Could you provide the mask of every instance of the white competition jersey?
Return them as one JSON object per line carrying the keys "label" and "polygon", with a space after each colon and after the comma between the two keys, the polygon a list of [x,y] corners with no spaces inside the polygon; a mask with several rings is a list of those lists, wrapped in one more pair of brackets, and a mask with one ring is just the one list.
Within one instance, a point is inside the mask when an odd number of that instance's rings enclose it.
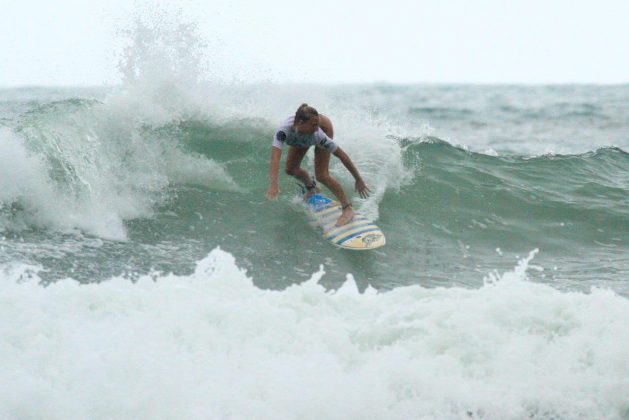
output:
{"label": "white competition jersey", "polygon": [[333,153],[335,152],[338,146],[325,134],[323,130],[319,127],[315,133],[311,134],[304,134],[296,132],[293,126],[295,118],[293,115],[287,119],[278,129],[275,134],[273,141],[273,147],[280,149],[282,149],[284,143],[292,146],[303,147],[317,146],[325,149]]}

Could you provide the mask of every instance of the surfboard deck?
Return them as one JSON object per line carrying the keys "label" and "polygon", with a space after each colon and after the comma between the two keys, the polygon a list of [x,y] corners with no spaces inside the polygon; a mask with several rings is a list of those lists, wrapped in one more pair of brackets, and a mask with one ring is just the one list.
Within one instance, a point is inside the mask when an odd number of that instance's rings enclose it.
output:
{"label": "surfboard deck", "polygon": [[351,222],[341,226],[335,226],[336,221],[342,212],[341,205],[336,201],[318,193],[311,196],[305,203],[309,216],[315,225],[320,229],[322,237],[334,245],[343,249],[358,250],[366,250],[375,249],[384,246],[386,242],[386,238],[381,229],[357,212]]}

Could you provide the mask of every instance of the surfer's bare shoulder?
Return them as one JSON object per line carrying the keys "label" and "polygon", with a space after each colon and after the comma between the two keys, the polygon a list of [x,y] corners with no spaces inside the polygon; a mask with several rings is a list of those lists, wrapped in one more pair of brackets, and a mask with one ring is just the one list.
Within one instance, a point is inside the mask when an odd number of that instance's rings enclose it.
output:
{"label": "surfer's bare shoulder", "polygon": [[333,126],[331,120],[326,116],[322,114],[319,114],[319,126],[328,137],[332,139],[334,134],[333,130]]}

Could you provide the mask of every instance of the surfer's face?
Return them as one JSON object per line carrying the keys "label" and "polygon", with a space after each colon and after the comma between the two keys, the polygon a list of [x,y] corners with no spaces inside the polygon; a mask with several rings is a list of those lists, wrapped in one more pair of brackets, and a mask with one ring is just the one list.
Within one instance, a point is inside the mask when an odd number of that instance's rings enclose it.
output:
{"label": "surfer's face", "polygon": [[319,116],[315,116],[306,121],[298,122],[295,126],[298,132],[302,134],[313,134],[318,129],[319,125]]}

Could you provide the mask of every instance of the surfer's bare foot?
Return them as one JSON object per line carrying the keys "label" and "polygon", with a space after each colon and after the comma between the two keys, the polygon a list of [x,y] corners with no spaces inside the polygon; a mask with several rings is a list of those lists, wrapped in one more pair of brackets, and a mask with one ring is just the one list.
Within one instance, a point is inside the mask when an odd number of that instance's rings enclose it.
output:
{"label": "surfer's bare foot", "polygon": [[350,222],[353,218],[355,213],[351,206],[352,205],[348,205],[343,208],[341,216],[340,216],[335,224],[337,226],[342,226]]}

